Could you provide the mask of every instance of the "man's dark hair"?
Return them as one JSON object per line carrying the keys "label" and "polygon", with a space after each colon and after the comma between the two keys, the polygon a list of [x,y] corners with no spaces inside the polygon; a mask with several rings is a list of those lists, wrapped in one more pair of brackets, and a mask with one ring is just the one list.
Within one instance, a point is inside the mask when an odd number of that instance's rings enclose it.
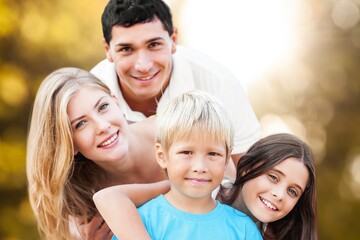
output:
{"label": "man's dark hair", "polygon": [[143,23],[150,22],[157,18],[162,22],[164,28],[169,34],[170,37],[173,32],[172,14],[170,8],[161,0],[110,0],[106,6],[103,13],[101,18],[102,22],[103,36],[107,44],[109,44],[112,37],[111,34],[112,27],[115,26],[130,27],[138,23]]}

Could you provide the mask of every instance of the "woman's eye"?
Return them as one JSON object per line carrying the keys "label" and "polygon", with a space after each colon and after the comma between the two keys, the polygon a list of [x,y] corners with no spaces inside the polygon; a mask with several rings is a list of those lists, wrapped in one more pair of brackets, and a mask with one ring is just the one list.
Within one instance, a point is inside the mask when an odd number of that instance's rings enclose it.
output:
{"label": "woman's eye", "polygon": [[79,129],[81,127],[85,124],[85,121],[81,121],[79,122],[75,125],[75,129]]}
{"label": "woman's eye", "polygon": [[288,188],[288,192],[291,193],[289,194],[295,197],[297,196],[297,191],[294,189],[290,188],[289,190]]}
{"label": "woman's eye", "polygon": [[101,111],[107,108],[109,105],[108,103],[104,103],[106,104],[101,104],[99,107],[99,111]]}

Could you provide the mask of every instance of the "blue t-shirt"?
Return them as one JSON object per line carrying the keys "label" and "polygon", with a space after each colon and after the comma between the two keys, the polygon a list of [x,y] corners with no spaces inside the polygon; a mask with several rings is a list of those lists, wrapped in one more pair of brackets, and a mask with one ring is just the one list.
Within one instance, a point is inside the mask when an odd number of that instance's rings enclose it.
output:
{"label": "blue t-shirt", "polygon": [[[245,214],[229,206],[217,202],[216,208],[210,212],[205,214],[192,214],[177,209],[168,202],[162,194],[156,198],[146,203],[138,209],[144,224],[152,240],[171,240],[175,239],[190,240],[201,240],[205,239],[210,240],[241,240],[243,239],[254,240],[263,239],[255,223]],[[117,239],[114,235],[113,240]]]}

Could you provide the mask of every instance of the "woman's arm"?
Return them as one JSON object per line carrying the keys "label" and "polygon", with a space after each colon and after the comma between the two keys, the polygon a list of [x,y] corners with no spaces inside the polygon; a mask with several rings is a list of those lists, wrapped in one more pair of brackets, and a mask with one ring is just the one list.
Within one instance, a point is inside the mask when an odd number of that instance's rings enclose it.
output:
{"label": "woman's arm", "polygon": [[140,240],[151,239],[147,232],[137,211],[136,207],[140,206],[150,200],[161,194],[168,192],[170,188],[170,183],[167,181],[162,181],[157,183],[143,184],[131,184],[115,186],[103,189],[94,194],[93,199],[98,210],[114,234],[120,239],[129,239],[133,240],[138,239]]}

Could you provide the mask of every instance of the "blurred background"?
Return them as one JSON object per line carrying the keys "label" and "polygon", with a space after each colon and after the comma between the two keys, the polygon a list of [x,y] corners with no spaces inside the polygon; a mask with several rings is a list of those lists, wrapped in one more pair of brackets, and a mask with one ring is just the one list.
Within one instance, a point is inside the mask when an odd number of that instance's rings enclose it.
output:
{"label": "blurred background", "polygon": [[[166,0],[173,11],[174,21],[179,30],[179,43],[202,51],[211,56],[233,71],[241,82],[261,123],[264,136],[276,132],[290,132],[305,140],[312,148],[316,158],[318,199],[318,227],[320,239],[359,239],[360,233],[360,66],[360,0],[254,0],[250,1],[234,0]],[[64,0],[51,1],[41,0],[0,0],[0,239],[8,240],[25,239],[39,239],[36,224],[28,200],[26,186],[25,159],[26,138],[30,109],[39,84],[50,72],[61,67],[74,66],[89,70],[104,57],[100,19],[107,0],[68,1]]]}

